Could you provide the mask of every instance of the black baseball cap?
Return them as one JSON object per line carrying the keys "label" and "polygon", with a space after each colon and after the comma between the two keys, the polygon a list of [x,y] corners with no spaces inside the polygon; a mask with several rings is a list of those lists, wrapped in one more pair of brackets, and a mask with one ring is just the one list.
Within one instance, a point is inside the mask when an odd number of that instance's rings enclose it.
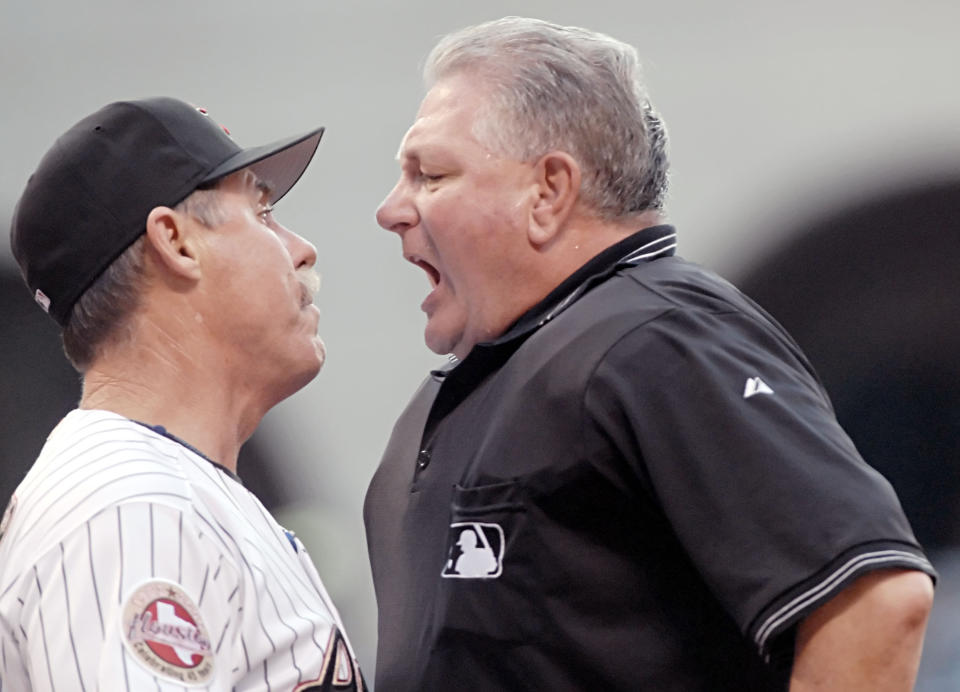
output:
{"label": "black baseball cap", "polygon": [[175,206],[198,188],[247,167],[272,186],[271,203],[278,201],[297,182],[313,157],[323,133],[323,128],[258,147],[244,149],[203,109],[172,98],[163,97],[112,103],[77,123],[55,142],[28,181],[14,212],[11,233],[11,247],[25,281],[37,301],[62,327],[67,325],[74,304],[99,275],[144,232],[148,213],[157,206]]}

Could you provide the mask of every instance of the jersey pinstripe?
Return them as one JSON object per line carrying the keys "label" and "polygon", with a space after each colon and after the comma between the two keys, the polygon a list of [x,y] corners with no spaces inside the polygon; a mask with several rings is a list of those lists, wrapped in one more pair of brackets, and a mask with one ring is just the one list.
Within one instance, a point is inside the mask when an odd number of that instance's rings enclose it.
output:
{"label": "jersey pinstripe", "polygon": [[0,691],[179,690],[189,689],[263,691],[362,689],[363,682],[340,620],[303,545],[280,527],[261,503],[232,476],[182,444],[111,412],[76,410],[67,415],[50,436],[38,460],[17,489],[0,542]]}

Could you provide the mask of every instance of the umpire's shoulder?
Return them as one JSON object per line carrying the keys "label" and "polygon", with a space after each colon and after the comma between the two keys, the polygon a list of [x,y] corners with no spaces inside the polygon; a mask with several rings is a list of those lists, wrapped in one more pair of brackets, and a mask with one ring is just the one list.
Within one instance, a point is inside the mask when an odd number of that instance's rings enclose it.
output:
{"label": "umpire's shoulder", "polygon": [[766,318],[755,304],[726,279],[706,268],[678,257],[668,257],[638,266],[624,272],[624,276],[628,277],[647,293],[647,300],[677,309],[710,313],[740,312]]}

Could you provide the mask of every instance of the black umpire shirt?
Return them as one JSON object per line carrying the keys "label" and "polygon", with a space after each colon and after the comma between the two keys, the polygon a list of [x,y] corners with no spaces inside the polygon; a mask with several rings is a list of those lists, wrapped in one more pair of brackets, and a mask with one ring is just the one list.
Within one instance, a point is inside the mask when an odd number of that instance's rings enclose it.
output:
{"label": "black umpire shirt", "polygon": [[387,692],[423,690],[565,690],[735,691],[787,689],[795,624],[864,572],[894,567],[934,572],[912,534],[891,486],[863,461],[837,422],[826,393],[800,348],[776,322],[726,281],[673,255],[675,231],[664,225],[639,232],[603,252],[577,271],[494,342],[478,344],[464,360],[428,378],[399,419],[368,492],[364,512],[379,614],[376,686]]}

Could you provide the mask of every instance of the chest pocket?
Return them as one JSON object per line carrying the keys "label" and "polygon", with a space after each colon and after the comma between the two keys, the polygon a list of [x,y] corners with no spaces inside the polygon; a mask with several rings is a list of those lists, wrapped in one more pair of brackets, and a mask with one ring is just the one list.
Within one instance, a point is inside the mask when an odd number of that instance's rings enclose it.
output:
{"label": "chest pocket", "polygon": [[466,634],[470,640],[478,636],[506,643],[523,643],[537,639],[544,626],[537,574],[542,559],[526,494],[520,482],[510,482],[466,488],[456,485],[452,491],[450,520],[446,541],[446,554],[437,582],[436,608],[433,622],[437,645],[456,646],[457,640]]}

